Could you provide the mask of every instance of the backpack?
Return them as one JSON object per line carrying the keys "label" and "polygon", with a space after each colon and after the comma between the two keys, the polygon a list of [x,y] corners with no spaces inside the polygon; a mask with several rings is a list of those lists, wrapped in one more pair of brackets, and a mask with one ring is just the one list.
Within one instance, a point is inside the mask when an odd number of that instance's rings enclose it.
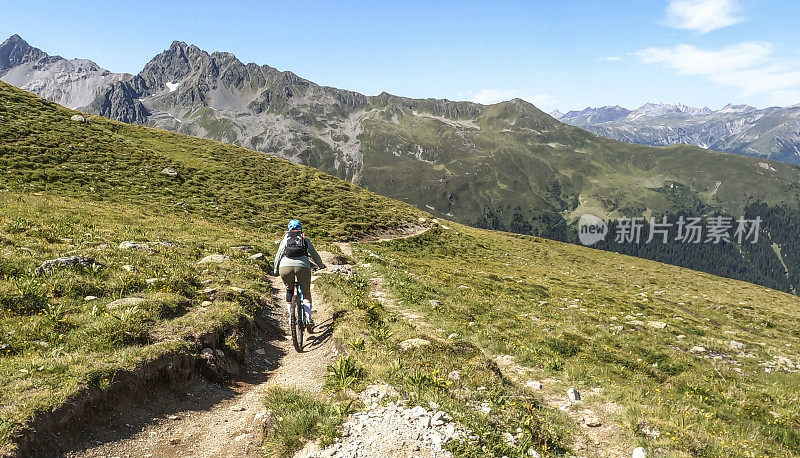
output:
{"label": "backpack", "polygon": [[299,230],[291,230],[286,233],[286,245],[284,255],[290,258],[299,258],[304,256],[308,256],[308,246],[303,232]]}

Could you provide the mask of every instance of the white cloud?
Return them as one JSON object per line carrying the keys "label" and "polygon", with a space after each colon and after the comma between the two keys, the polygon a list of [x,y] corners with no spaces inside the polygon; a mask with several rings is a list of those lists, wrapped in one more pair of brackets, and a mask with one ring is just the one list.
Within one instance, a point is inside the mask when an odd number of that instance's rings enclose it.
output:
{"label": "white cloud", "polygon": [[778,104],[797,103],[797,99],[791,100],[800,88],[800,69],[795,65],[778,63],[771,56],[774,49],[771,44],[760,42],[745,42],[716,50],[703,49],[690,45],[680,45],[670,48],[648,48],[635,53],[643,63],[659,63],[681,74],[702,76],[714,83],[739,88],[742,98],[762,94],[766,99]]}
{"label": "white cloud", "polygon": [[644,63],[661,63],[668,67],[672,68],[683,74],[706,75],[717,74],[750,67],[766,62],[768,57],[773,51],[773,47],[769,43],[753,42],[746,42],[723,48],[717,51],[701,49],[691,45],[682,44],[671,48],[663,48],[651,47],[635,53]]}
{"label": "white cloud", "polygon": [[624,58],[617,56],[605,56],[599,58],[600,61],[615,62],[623,61],[625,59]]}
{"label": "white cloud", "polygon": [[525,91],[514,90],[485,89],[471,94],[469,94],[472,102],[483,104],[491,104],[509,100],[515,98],[519,98],[531,103],[544,110],[553,108],[557,99],[547,94],[526,95]]}
{"label": "white cloud", "polygon": [[689,30],[694,30],[702,34],[738,23],[745,20],[738,14],[741,8],[736,0],[671,0],[668,7],[665,24],[672,27]]}

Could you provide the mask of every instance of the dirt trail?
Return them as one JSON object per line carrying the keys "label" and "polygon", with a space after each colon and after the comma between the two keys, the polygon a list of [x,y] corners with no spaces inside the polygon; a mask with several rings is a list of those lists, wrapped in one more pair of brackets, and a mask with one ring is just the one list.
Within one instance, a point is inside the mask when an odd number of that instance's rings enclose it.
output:
{"label": "dirt trail", "polygon": [[[272,386],[295,387],[314,392],[322,391],[326,368],[333,361],[335,354],[332,338],[332,310],[312,288],[313,314],[316,326],[312,334],[306,336],[305,352],[299,354],[292,348],[291,336],[275,329],[289,330],[288,319],[283,303],[284,286],[279,278],[273,277],[271,281],[277,308],[263,311],[260,321],[276,324],[258,331],[249,349],[248,374],[226,387],[200,378],[178,392],[157,393],[114,416],[102,426],[87,432],[66,456],[73,457],[255,457],[260,456],[264,427],[268,417],[263,401],[264,394]],[[428,227],[414,226],[396,233],[379,235],[371,240],[383,241],[414,236],[426,231]],[[336,243],[343,253],[351,258],[352,251],[348,243]],[[334,255],[324,251],[320,253],[327,265]]]}
{"label": "dirt trail", "polygon": [[[260,447],[267,415],[263,402],[264,393],[272,386],[297,387],[314,392],[321,391],[327,366],[333,361],[332,318],[328,305],[312,290],[316,327],[310,335],[306,334],[305,352],[300,354],[293,349],[290,336],[274,332],[261,332],[250,347],[249,372],[243,379],[223,387],[200,378],[179,392],[159,393],[114,416],[107,424],[93,432],[67,456],[74,457],[254,457],[261,456]],[[265,313],[264,319],[279,322],[282,329],[289,329],[286,313],[282,305],[284,287],[279,277],[271,280],[278,307]],[[326,262],[334,255],[326,252],[320,252]]]}

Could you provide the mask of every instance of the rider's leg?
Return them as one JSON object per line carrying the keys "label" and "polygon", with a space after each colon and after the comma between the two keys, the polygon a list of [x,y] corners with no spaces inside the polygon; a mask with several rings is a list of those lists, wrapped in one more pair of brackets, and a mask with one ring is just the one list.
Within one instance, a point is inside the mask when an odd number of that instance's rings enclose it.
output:
{"label": "rider's leg", "polygon": [[291,305],[294,292],[294,288],[296,277],[294,268],[289,266],[279,268],[279,274],[282,280],[286,286],[286,305],[287,313],[291,314]]}
{"label": "rider's leg", "polygon": [[309,268],[299,267],[296,272],[297,280],[303,293],[303,306],[307,321],[313,323],[311,319],[312,302],[311,291],[311,269]]}

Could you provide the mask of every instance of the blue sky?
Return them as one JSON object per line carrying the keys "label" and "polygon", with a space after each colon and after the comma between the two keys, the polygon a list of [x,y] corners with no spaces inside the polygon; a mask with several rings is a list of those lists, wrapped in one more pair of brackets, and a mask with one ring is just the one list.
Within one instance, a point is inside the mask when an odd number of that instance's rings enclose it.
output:
{"label": "blue sky", "polygon": [[0,20],[0,40],[14,33],[50,54],[91,59],[109,70],[138,73],[148,60],[177,40],[195,44],[203,49],[233,52],[240,60],[290,70],[317,83],[374,94],[386,91],[403,96],[447,98],[488,103],[520,96],[548,111],[618,104],[632,109],[649,101],[719,108],[727,103],[747,103],[758,107],[800,104],[800,52],[796,36],[800,6],[797,0],[595,0],[463,2],[428,1],[380,2],[371,1],[191,2],[180,1],[58,2],[33,0],[24,2],[5,2]]}

